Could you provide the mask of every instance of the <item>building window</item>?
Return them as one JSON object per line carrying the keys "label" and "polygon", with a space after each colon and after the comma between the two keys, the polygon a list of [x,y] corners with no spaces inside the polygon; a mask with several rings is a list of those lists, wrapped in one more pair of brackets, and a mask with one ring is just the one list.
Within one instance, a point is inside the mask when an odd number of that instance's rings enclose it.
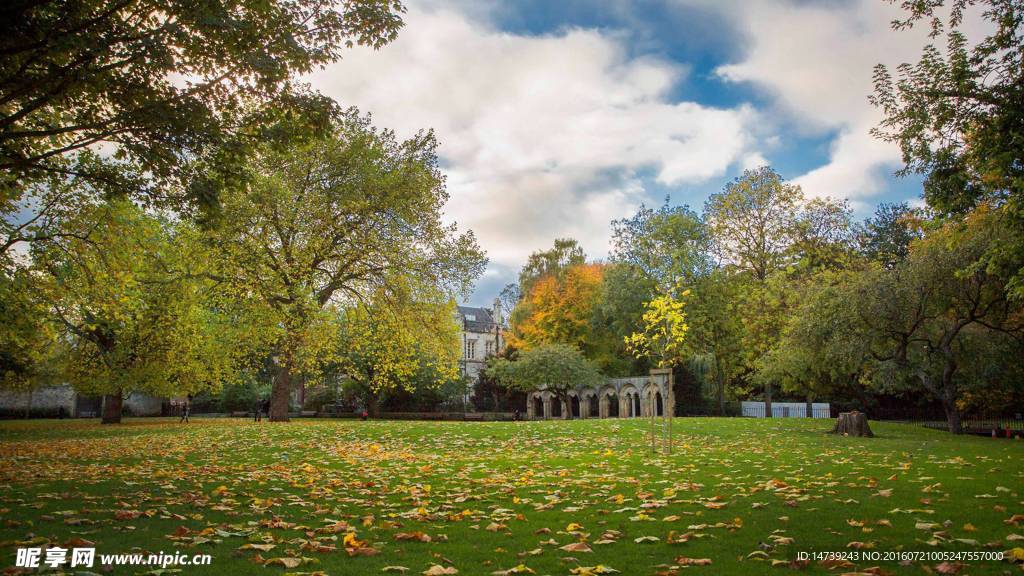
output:
{"label": "building window", "polygon": [[485,355],[488,356],[492,355],[494,352],[494,342],[492,341],[487,341],[485,344]]}
{"label": "building window", "polygon": [[465,355],[467,359],[475,359],[475,350],[476,340],[467,340],[466,343]]}

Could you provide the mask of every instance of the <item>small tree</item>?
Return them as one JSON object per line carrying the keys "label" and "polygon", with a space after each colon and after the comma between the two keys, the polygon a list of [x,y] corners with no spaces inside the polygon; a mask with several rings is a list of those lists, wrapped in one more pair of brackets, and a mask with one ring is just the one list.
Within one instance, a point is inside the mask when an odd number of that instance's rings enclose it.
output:
{"label": "small tree", "polygon": [[[578,349],[569,345],[557,343],[543,345],[520,353],[516,362],[499,359],[491,363],[488,369],[488,374],[507,387],[527,392],[542,390],[550,391],[562,405],[568,407],[569,392],[580,386],[596,386],[601,384],[603,380],[601,373]],[[571,418],[571,410],[563,410],[563,417]]]}
{"label": "small tree", "polygon": [[644,305],[646,309],[643,315],[643,331],[634,333],[624,339],[628,348],[638,358],[648,358],[660,368],[670,368],[682,361],[685,352],[684,345],[688,328],[682,297],[689,296],[689,290],[682,292],[678,298],[670,293],[660,294]]}

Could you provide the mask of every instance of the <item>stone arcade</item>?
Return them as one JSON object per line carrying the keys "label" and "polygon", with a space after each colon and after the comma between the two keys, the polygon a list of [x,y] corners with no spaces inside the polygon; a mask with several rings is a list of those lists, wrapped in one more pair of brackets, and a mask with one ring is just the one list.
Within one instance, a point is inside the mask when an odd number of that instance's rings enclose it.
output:
{"label": "stone arcade", "polygon": [[528,395],[527,419],[572,418],[601,418],[620,417],[627,418],[661,416],[673,413],[674,397],[671,393],[669,375],[666,371],[659,371],[648,376],[639,376],[608,379],[601,387],[581,386],[569,391],[568,400],[558,401],[554,393],[543,388]]}

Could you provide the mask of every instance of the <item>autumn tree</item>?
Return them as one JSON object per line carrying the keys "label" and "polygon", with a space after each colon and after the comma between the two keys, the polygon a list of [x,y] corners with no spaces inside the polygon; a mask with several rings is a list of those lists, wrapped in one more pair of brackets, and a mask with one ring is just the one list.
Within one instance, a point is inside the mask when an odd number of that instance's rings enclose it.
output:
{"label": "autumn tree", "polygon": [[[526,392],[545,390],[551,392],[563,406],[569,407],[569,394],[578,387],[599,386],[604,380],[595,364],[590,361],[575,347],[563,343],[543,344],[533,349],[520,352],[517,359],[513,361],[499,359],[491,363],[488,369],[490,375],[506,386]],[[562,411],[565,418],[571,418],[571,410],[566,409]]]}
{"label": "autumn tree", "polygon": [[374,296],[342,309],[339,315],[336,354],[333,361],[339,370],[361,393],[371,415],[377,416],[380,397],[387,392],[400,389],[414,393],[419,386],[438,387],[441,383],[458,379],[460,352],[459,331],[454,300],[445,300],[445,294],[428,286],[414,289],[408,277],[392,280],[392,285],[405,284],[406,288],[395,291],[378,290]]}
{"label": "autumn tree", "polygon": [[145,213],[127,201],[112,201],[84,211],[63,223],[60,236],[32,244],[32,273],[38,278],[33,296],[45,304],[46,318],[53,323],[59,337],[54,349],[61,378],[85,394],[105,394],[103,423],[120,422],[123,395],[135,390],[161,396],[182,395],[219,387],[224,382],[237,376],[242,329],[225,304],[216,300],[212,283],[207,277],[207,262],[191,249],[188,227],[176,228],[172,222]]}
{"label": "autumn tree", "polygon": [[590,342],[592,334],[591,321],[600,291],[605,266],[598,264],[576,264],[566,268],[560,275],[548,274],[532,282],[528,291],[520,302],[521,309],[513,322],[509,342],[514,348],[527,349],[546,343],[561,342],[584,349]]}
{"label": "autumn tree", "polygon": [[238,295],[264,311],[263,331],[268,333],[280,365],[272,388],[270,420],[286,421],[293,374],[313,372],[322,362],[324,351],[330,349],[332,307],[347,305],[373,297],[378,304],[386,302],[404,285],[392,282],[400,271],[451,296],[466,293],[486,262],[471,232],[461,234],[441,221],[441,211],[448,197],[437,163],[436,142],[432,133],[421,133],[406,141],[398,141],[392,132],[373,129],[368,119],[351,110],[334,118],[327,136],[264,146],[249,160],[247,178],[224,194],[222,216],[211,235],[223,277]]}
{"label": "autumn tree", "polygon": [[680,363],[686,355],[684,345],[688,328],[685,311],[685,298],[689,295],[688,291],[678,290],[658,295],[645,304],[645,311],[642,317],[642,330],[632,334],[624,339],[628,348],[635,356],[649,358],[658,368],[671,368]]}

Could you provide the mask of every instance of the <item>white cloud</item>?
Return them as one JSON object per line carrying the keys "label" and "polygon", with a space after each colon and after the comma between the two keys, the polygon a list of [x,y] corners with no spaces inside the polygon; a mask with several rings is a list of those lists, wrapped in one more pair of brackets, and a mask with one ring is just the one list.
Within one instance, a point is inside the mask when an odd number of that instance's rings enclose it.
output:
{"label": "white cloud", "polygon": [[[908,31],[893,32],[890,25],[893,20],[906,15],[899,6],[877,0],[854,0],[838,3],[824,3],[748,0],[679,0],[726,12],[750,42],[749,49],[740,61],[720,66],[716,71],[722,78],[735,82],[749,82],[767,91],[773,98],[781,115],[804,133],[835,131],[839,134],[831,144],[829,162],[795,179],[809,196],[827,196],[850,199],[856,204],[882,191],[886,173],[891,173],[901,165],[900,152],[895,144],[883,142],[870,136],[869,129],[878,125],[881,115],[866,99],[873,92],[872,75],[874,66],[879,63],[894,65],[918,60],[921,49],[928,42],[926,25]],[[975,12],[968,22],[969,36],[976,36],[981,27]]]}
{"label": "white cloud", "polygon": [[617,32],[571,29],[545,36],[525,36],[501,32],[490,26],[480,14],[468,15],[443,8],[411,7],[398,40],[379,51],[357,50],[342,61],[311,77],[312,85],[345,105],[352,104],[373,113],[375,124],[395,129],[403,137],[428,126],[438,133],[451,196],[446,213],[461,226],[472,228],[496,265],[516,270],[531,251],[548,247],[555,237],[570,236],[579,240],[593,258],[607,253],[610,220],[628,215],[647,197],[636,173],[648,170],[663,185],[698,183],[722,176],[732,166],[758,156],[751,131],[756,119],[752,108],[716,109],[690,102],[672,103],[667,98],[668,91],[687,76],[686,66],[657,58],[629,56],[626,37]]}

